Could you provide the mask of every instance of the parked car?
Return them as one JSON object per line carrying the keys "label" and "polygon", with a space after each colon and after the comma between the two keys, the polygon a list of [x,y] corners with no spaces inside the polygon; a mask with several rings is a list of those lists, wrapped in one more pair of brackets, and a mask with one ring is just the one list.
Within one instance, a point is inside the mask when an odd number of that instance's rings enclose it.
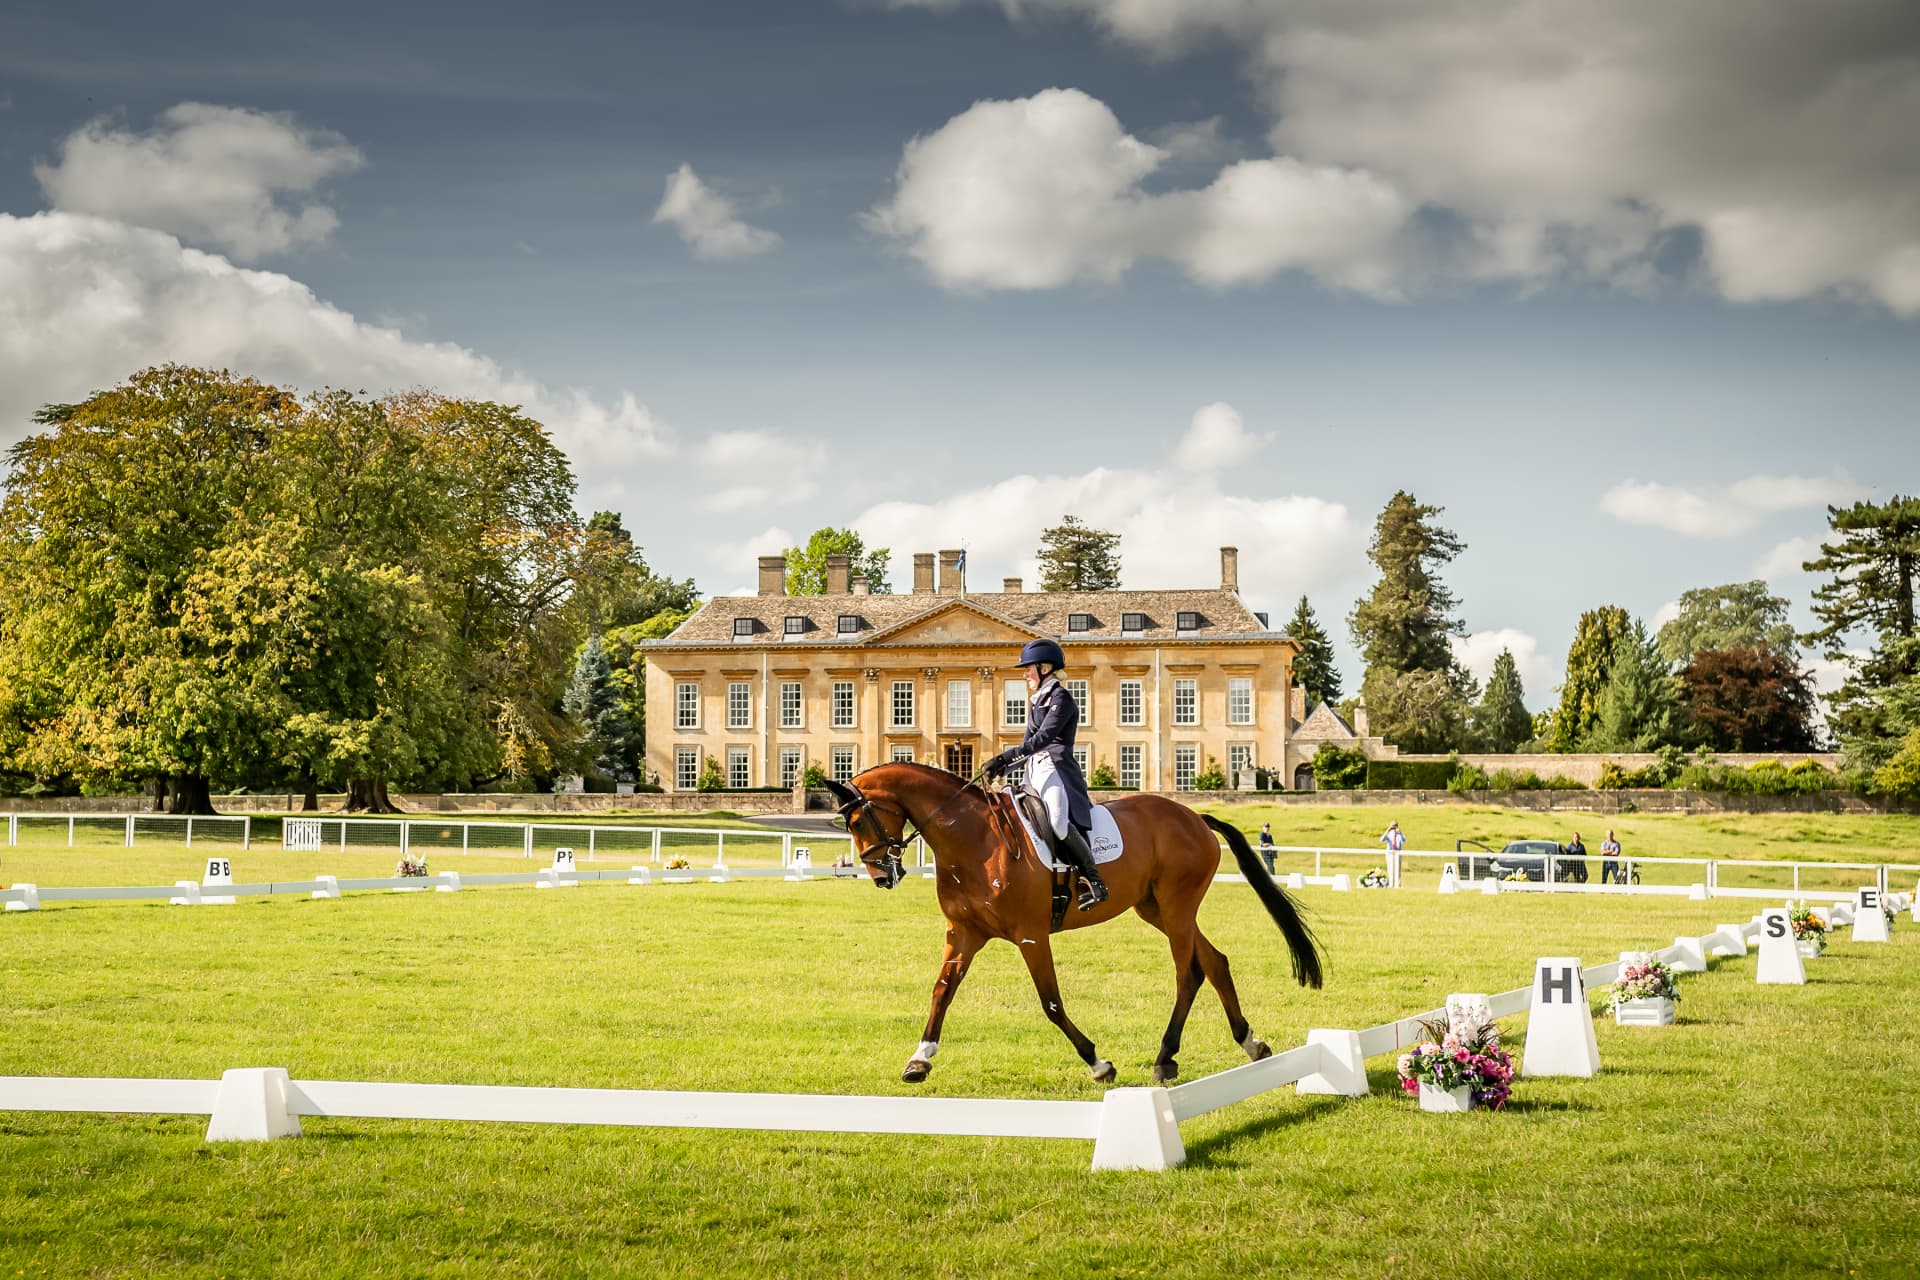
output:
{"label": "parked car", "polygon": [[[1496,852],[1478,841],[1458,840],[1456,846],[1459,876],[1464,880],[1487,878],[1503,879],[1517,875],[1531,881],[1545,883],[1550,866],[1558,882],[1586,883],[1589,875],[1586,859],[1565,857],[1561,846],[1553,840],[1521,840],[1509,842]],[[1467,853],[1468,845],[1479,853]]]}

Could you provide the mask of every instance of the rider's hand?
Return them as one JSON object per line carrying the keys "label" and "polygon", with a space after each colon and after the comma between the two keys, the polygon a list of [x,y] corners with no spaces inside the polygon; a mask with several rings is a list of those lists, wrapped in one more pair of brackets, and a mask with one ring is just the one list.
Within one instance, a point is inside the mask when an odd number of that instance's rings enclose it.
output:
{"label": "rider's hand", "polygon": [[989,779],[996,780],[1004,777],[1009,771],[1015,757],[1016,753],[1010,750],[998,754],[987,761],[983,768],[984,775]]}

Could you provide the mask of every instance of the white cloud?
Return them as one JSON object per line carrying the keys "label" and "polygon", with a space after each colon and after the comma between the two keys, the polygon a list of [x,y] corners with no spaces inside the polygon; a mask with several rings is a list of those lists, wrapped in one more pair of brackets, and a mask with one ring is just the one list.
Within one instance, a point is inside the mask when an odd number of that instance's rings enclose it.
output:
{"label": "white cloud", "polygon": [[1852,672],[1852,663],[1849,658],[1856,661],[1863,660],[1871,656],[1867,650],[1852,650],[1846,658],[1832,659],[1816,654],[1802,654],[1802,667],[1809,673],[1814,690],[1824,703],[1825,698],[1839,689]]}
{"label": "white cloud", "polygon": [[704,183],[687,163],[668,177],[665,194],[653,216],[653,224],[670,223],[697,258],[708,260],[740,259],[768,252],[781,242],[778,234],[751,226],[738,217],[734,204]]}
{"label": "white cloud", "polygon": [[1778,543],[1755,561],[1752,572],[1755,577],[1770,581],[1804,572],[1801,565],[1820,556],[1821,538],[1797,537]]}
{"label": "white cloud", "polygon": [[[1459,0],[1443,5],[1363,5],[1340,0],[989,0],[1016,18],[1079,15],[1157,58],[1211,44],[1240,52],[1273,122],[1268,138],[1277,157],[1363,180],[1445,213],[1463,233],[1429,249],[1415,276],[1437,267],[1456,276],[1536,282],[1561,276],[1592,277],[1644,289],[1680,232],[1699,236],[1703,281],[1732,301],[1767,301],[1833,293],[1874,299],[1902,314],[1920,314],[1920,153],[1910,143],[1920,104],[1911,0],[1849,0],[1843,17],[1800,0],[1717,0],[1634,8],[1556,0]],[[952,8],[957,0],[890,0],[897,7]]]}
{"label": "white cloud", "polygon": [[97,118],[61,141],[56,162],[36,164],[34,173],[54,207],[170,232],[188,241],[223,250],[244,261],[324,242],[338,224],[334,210],[310,195],[322,181],[359,169],[364,155],[337,133],[302,127],[286,115],[188,102],[163,111],[152,131],[139,135]]}
{"label": "white cloud", "polygon": [[989,582],[1002,573],[1035,581],[1041,576],[1035,552],[1042,531],[1069,511],[1096,527],[1121,534],[1122,583],[1131,588],[1198,588],[1218,585],[1220,546],[1238,546],[1241,594],[1255,607],[1270,607],[1353,577],[1363,570],[1364,533],[1345,506],[1309,496],[1250,498],[1226,493],[1212,474],[1175,479],[1167,469],[1095,469],[1084,473],[1046,476],[1023,474],[930,502],[891,501],[872,506],[851,521],[870,545],[889,546],[897,556],[943,547],[967,547],[970,579]]}
{"label": "white cloud", "polygon": [[1681,612],[1681,603],[1676,599],[1662,604],[1655,613],[1652,620],[1652,626],[1656,631],[1667,623],[1678,618]]}
{"label": "white cloud", "polygon": [[1776,476],[1753,476],[1725,486],[1684,487],[1652,482],[1625,481],[1608,490],[1599,501],[1602,510],[1625,523],[1652,526],[1698,538],[1730,537],[1750,531],[1767,516],[1783,511],[1855,501],[1866,491],[1843,471],[1828,477]]}
{"label": "white cloud", "polygon": [[[714,562],[742,572],[757,571],[758,558],[783,553],[791,547],[799,545],[799,541],[792,532],[782,526],[770,526],[742,541],[719,544],[709,549],[709,558]],[[727,593],[731,595],[751,595],[757,593],[757,586],[738,588]]]}
{"label": "white cloud", "polygon": [[1513,628],[1502,628],[1449,639],[1449,643],[1457,659],[1484,687],[1502,650],[1512,651],[1527,701],[1531,707],[1543,707],[1553,703],[1552,691],[1564,677],[1564,664],[1540,652],[1538,640],[1529,633]]}
{"label": "white cloud", "polygon": [[411,340],[396,329],[369,324],[317,298],[307,287],[285,275],[237,267],[223,257],[184,247],[170,235],[89,216],[47,212],[26,218],[0,214],[0,334],[0,439],[18,439],[41,404],[85,397],[148,365],[170,362],[239,370],[263,379],[310,389],[330,384],[378,393],[419,387],[519,405],[546,425],[569,455],[589,494],[617,494],[620,475],[637,462],[671,454],[673,437],[629,391],[606,401],[576,389],[550,387],[460,345]]}
{"label": "white cloud", "polygon": [[1154,194],[1141,185],[1170,154],[1128,133],[1105,104],[1076,89],[1054,88],[1020,100],[978,102],[929,135],[912,139],[904,148],[892,197],[866,214],[867,226],[899,243],[943,285],[962,288],[1041,289],[1082,281],[1111,283],[1144,258],[1173,260],[1197,281],[1221,287],[1262,281],[1297,267],[1330,284],[1371,293],[1392,293],[1394,245],[1412,206],[1389,185],[1365,173],[1282,158],[1243,161],[1225,168],[1207,187]]}
{"label": "white cloud", "polygon": [[[828,454],[824,441],[790,437],[767,431],[717,432],[701,444],[696,456],[707,468],[715,486],[697,502],[704,511],[729,512],[794,503],[812,498],[818,491],[818,476],[827,466]],[[724,483],[742,476],[766,477],[766,482]]]}
{"label": "white cloud", "polygon": [[1176,459],[1183,469],[1194,471],[1218,471],[1244,462],[1274,439],[1274,433],[1253,434],[1246,429],[1242,415],[1229,404],[1217,402],[1195,411],[1188,429],[1176,449]]}

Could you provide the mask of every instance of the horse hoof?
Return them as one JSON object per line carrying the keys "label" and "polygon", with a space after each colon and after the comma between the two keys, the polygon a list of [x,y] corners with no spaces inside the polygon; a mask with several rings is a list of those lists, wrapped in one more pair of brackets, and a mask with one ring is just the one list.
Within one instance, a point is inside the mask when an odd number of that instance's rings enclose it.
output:
{"label": "horse hoof", "polygon": [[908,1083],[918,1083],[924,1081],[930,1072],[931,1066],[930,1062],[916,1058],[908,1063],[902,1074],[902,1081]]}
{"label": "horse hoof", "polygon": [[1110,1083],[1117,1077],[1116,1067],[1110,1061],[1102,1060],[1097,1060],[1090,1068],[1092,1080],[1097,1083]]}
{"label": "horse hoof", "polygon": [[1251,1061],[1259,1061],[1271,1057],[1273,1052],[1269,1045],[1264,1041],[1250,1038],[1243,1046]]}
{"label": "horse hoof", "polygon": [[1168,1084],[1178,1078],[1179,1072],[1177,1061],[1169,1060],[1161,1063],[1156,1063],[1152,1070],[1152,1080],[1154,1084],[1161,1085]]}

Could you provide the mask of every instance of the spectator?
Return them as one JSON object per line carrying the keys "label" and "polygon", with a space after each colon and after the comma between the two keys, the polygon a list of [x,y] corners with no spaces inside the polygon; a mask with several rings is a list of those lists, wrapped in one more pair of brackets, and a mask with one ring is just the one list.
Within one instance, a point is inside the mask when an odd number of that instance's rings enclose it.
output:
{"label": "spectator", "polygon": [[1276,846],[1272,835],[1270,822],[1262,824],[1259,841],[1259,849],[1270,875],[1276,871]]}
{"label": "spectator", "polygon": [[1620,865],[1621,846],[1617,841],[1613,830],[1609,828],[1600,849],[1603,860],[1602,873],[1602,883],[1625,882]]}
{"label": "spectator", "polygon": [[1397,821],[1393,821],[1379,839],[1379,843],[1384,843],[1391,852],[1397,853],[1404,850],[1406,839]]}
{"label": "spectator", "polygon": [[1587,851],[1577,830],[1569,843],[1561,848],[1561,853],[1564,857],[1575,860],[1568,865],[1563,866],[1559,878],[1563,880],[1585,883],[1588,877],[1586,865],[1584,861]]}

